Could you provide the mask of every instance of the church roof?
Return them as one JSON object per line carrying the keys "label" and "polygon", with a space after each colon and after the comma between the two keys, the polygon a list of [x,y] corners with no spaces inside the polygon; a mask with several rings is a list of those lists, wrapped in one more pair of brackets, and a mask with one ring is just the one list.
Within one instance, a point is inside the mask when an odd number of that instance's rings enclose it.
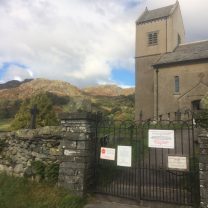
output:
{"label": "church roof", "polygon": [[146,7],[146,9],[143,13],[139,18],[136,23],[139,24],[151,21],[158,19],[165,18],[171,15],[175,8],[177,4],[176,2],[176,4],[160,8],[153,10],[148,10]]}
{"label": "church roof", "polygon": [[208,40],[204,41],[202,41],[186,44],[182,44],[177,47],[174,52],[164,54],[154,65],[154,66],[158,66],[176,64],[182,62],[186,62],[199,60],[206,59],[208,60]]}

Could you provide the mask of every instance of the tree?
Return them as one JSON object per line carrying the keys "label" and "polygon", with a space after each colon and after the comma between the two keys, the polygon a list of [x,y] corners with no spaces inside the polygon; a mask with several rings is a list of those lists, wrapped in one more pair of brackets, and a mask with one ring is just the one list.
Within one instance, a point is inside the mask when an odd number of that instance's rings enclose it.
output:
{"label": "tree", "polygon": [[208,95],[205,95],[203,99],[201,101],[202,107],[203,109],[207,109],[208,111]]}
{"label": "tree", "polygon": [[4,99],[0,100],[0,118],[5,119],[6,119],[14,117],[14,116],[17,112],[19,110],[20,104],[20,100],[9,100]]}
{"label": "tree", "polygon": [[38,113],[36,117],[36,126],[39,127],[55,125],[59,124],[58,123],[57,118],[55,112],[53,111],[53,107],[52,102],[48,94],[44,93],[41,93],[37,95],[32,97],[30,100],[26,100],[23,102],[22,103],[19,110],[15,116],[15,117],[12,123],[12,129],[28,128],[30,124],[31,119],[31,115],[30,111],[34,105],[37,105]]}

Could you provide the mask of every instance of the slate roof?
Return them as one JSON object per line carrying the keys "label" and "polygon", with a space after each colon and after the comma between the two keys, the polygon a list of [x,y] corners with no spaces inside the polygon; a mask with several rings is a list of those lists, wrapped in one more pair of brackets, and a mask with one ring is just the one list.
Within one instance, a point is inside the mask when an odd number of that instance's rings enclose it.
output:
{"label": "slate roof", "polygon": [[208,40],[204,41],[203,41],[186,44],[182,44],[177,47],[174,52],[164,54],[154,65],[154,66],[158,66],[174,64],[182,62],[195,61],[197,60],[208,59]]}
{"label": "slate roof", "polygon": [[175,8],[177,3],[176,4],[160,8],[154,10],[150,10],[146,9],[144,12],[139,18],[136,23],[139,24],[147,22],[158,19],[165,18],[171,15]]}

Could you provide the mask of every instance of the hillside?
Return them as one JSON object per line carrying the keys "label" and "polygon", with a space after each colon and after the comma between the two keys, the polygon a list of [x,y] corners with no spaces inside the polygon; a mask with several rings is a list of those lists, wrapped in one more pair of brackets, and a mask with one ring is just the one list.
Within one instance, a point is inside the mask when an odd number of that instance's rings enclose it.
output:
{"label": "hillside", "polygon": [[15,100],[19,99],[23,100],[32,96],[40,93],[41,92],[47,92],[52,93],[58,96],[68,96],[72,97],[79,96],[83,97],[98,96],[106,96],[113,97],[122,95],[127,96],[133,94],[134,94],[135,90],[134,88],[128,88],[124,89],[115,85],[101,85],[90,87],[89,87],[82,89],[82,90],[74,86],[69,83],[63,81],[55,80],[40,79],[37,79],[33,80],[26,80],[22,82],[17,81],[13,80],[8,82],[4,84],[0,84],[0,99]]}
{"label": "hillside", "polygon": [[23,100],[32,96],[35,95],[39,94],[41,92],[49,92],[59,96],[81,96],[84,94],[81,90],[74,86],[66,82],[54,80],[40,79],[36,79],[29,82],[23,83],[17,87],[13,88],[9,88],[1,90],[0,91],[0,99],[4,99],[11,100],[19,99]]}
{"label": "hillside", "polygon": [[123,89],[115,85],[101,86],[86,88],[82,90],[66,82],[60,81],[55,81],[44,79],[36,79],[28,82],[18,83],[17,87],[10,87],[10,86],[6,84],[3,86],[9,86],[7,89],[0,89],[0,126],[4,125],[8,126],[8,122],[10,122],[18,111],[20,107],[22,102],[26,99],[31,98],[40,93],[45,93],[49,96],[51,100],[53,105],[53,109],[56,113],[58,115],[63,112],[74,112],[78,111],[91,112],[102,112],[105,117],[121,120],[132,119],[134,118],[134,89]]}
{"label": "hillside", "polygon": [[128,95],[133,94],[135,93],[135,89],[133,88],[124,88],[126,89],[116,86],[118,85],[97,85],[99,86],[88,87],[83,89],[84,92],[90,95],[99,96],[111,96],[111,97],[123,95],[127,96]]}

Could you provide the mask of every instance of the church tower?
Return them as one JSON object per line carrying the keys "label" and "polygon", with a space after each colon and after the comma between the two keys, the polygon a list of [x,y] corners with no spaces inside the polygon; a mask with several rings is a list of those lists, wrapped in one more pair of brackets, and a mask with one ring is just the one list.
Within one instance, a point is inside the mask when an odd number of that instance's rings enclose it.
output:
{"label": "church tower", "polygon": [[173,5],[153,10],[149,10],[146,8],[145,10],[136,22],[136,45],[135,64],[136,78],[135,109],[135,119],[140,121],[141,115],[143,119],[153,118],[155,115],[154,102],[156,102],[154,90],[156,72],[154,70],[152,65],[160,59],[160,57],[166,53],[173,52],[178,45],[184,42],[185,38],[185,32],[181,13],[180,8],[178,1]]}

